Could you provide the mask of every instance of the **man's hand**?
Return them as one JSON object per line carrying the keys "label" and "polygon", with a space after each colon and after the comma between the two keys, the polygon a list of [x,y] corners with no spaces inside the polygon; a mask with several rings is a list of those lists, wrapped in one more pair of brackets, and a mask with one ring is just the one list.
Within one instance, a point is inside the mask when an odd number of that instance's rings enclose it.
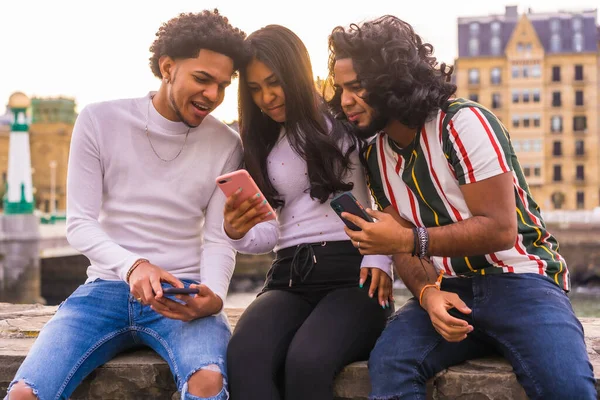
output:
{"label": "man's hand", "polygon": [[378,221],[373,223],[365,221],[361,218],[346,212],[341,213],[341,217],[353,223],[359,227],[362,231],[354,231],[346,227],[344,228],[347,234],[353,242],[354,246],[358,248],[361,254],[366,255],[376,254],[387,255],[391,255],[399,253],[408,253],[412,252],[414,245],[413,231],[400,225],[392,215],[370,209],[366,209],[367,213]]}
{"label": "man's hand", "polygon": [[372,267],[362,267],[360,271],[360,277],[359,284],[361,289],[369,274],[371,274],[371,281],[369,289],[369,297],[373,298],[376,289],[378,292],[378,303],[384,308],[389,307],[390,302],[394,302],[392,290],[392,280],[385,272],[378,268]]}
{"label": "man's hand", "polygon": [[192,284],[189,288],[197,288],[200,292],[195,295],[176,295],[178,299],[184,302],[184,304],[175,301],[165,297],[157,298],[157,302],[151,306],[153,310],[168,318],[180,320],[187,322],[200,318],[212,315],[217,313],[223,308],[223,300],[205,285],[198,285]]}
{"label": "man's hand", "polygon": [[435,288],[427,288],[423,294],[422,301],[422,306],[428,313],[435,329],[443,338],[449,342],[459,342],[465,339],[468,333],[473,332],[473,327],[467,321],[451,316],[447,311],[453,308],[464,314],[469,314],[473,311],[454,293],[438,290]]}
{"label": "man's hand", "polygon": [[242,189],[240,188],[229,197],[227,199],[224,208],[224,229],[226,233],[231,239],[238,240],[244,237],[251,228],[270,217],[270,212],[263,207],[266,203],[266,199],[261,196],[254,195],[243,202],[238,207],[234,207],[236,202],[241,193]]}
{"label": "man's hand", "polygon": [[151,305],[155,303],[155,299],[163,296],[161,282],[167,282],[173,286],[180,288],[184,287],[183,283],[168,272],[163,270],[157,266],[147,262],[143,262],[134,269],[129,278],[130,293],[143,304]]}

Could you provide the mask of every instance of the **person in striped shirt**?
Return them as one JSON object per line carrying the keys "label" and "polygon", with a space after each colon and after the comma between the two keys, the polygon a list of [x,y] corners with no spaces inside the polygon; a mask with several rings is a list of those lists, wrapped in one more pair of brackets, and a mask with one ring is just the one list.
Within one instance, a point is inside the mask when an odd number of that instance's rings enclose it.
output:
{"label": "person in striped shirt", "polygon": [[500,353],[509,361],[529,398],[596,399],[594,374],[587,355],[582,328],[565,293],[569,290],[569,274],[565,260],[558,251],[558,243],[545,227],[538,205],[532,198],[506,129],[494,114],[479,104],[453,96],[457,87],[448,82],[453,69],[444,64],[438,65],[431,45],[422,41],[409,24],[393,16],[385,16],[375,20],[334,29],[329,38],[329,79],[336,91],[329,103],[335,113],[353,123],[359,136],[373,138],[365,153],[369,173],[368,182],[379,211],[367,210],[378,222],[370,223],[348,214],[342,215],[360,227],[362,231],[345,230],[362,254],[387,254],[393,257],[398,274],[414,295],[390,320],[371,355],[369,363],[373,399],[425,399],[425,382],[440,371],[464,360]]}

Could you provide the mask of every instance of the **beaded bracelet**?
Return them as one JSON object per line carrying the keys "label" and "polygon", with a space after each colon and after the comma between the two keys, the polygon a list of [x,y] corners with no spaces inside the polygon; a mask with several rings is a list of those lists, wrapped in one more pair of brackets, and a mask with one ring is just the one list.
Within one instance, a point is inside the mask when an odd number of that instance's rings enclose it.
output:
{"label": "beaded bracelet", "polygon": [[426,289],[432,287],[438,289],[436,290],[441,290],[441,283],[443,276],[444,272],[440,270],[440,273],[435,283],[426,285],[421,289],[419,297],[419,303],[422,307],[422,300],[424,293]]}
{"label": "beaded bracelet", "polygon": [[126,275],[126,282],[129,283],[129,280],[132,273],[139,265],[145,262],[148,262],[149,264],[149,260],[141,258],[137,260],[136,260],[132,266],[131,266]]}

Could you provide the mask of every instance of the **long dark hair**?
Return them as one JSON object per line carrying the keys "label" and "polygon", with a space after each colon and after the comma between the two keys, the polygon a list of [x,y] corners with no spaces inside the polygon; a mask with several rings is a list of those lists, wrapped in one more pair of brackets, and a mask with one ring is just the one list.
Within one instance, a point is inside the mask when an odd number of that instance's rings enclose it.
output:
{"label": "long dark hair", "polygon": [[[292,148],[307,163],[311,197],[323,203],[335,192],[351,190],[354,184],[341,181],[351,167],[350,154],[356,147],[358,143],[357,139],[346,133],[346,127],[330,115],[324,102],[316,90],[309,54],[299,37],[287,28],[277,25],[269,25],[251,34],[246,41],[251,58],[263,63],[274,73],[281,85],[285,96],[286,109],[286,120],[282,125],[262,113],[253,100],[246,81],[246,65],[240,69],[239,96],[239,122],[246,167],[271,205],[279,208],[285,204],[268,178],[267,157],[277,142],[283,125]],[[352,144],[344,154],[340,147],[343,140]]]}
{"label": "long dark hair", "polygon": [[[441,108],[456,91],[456,86],[449,82],[454,67],[448,67],[443,62],[439,67],[436,59],[433,55],[433,46],[428,43],[423,43],[422,39],[414,30],[411,25],[393,16],[387,15],[374,20],[362,23],[361,25],[352,24],[348,29],[340,26],[334,28],[329,38],[329,71],[328,84],[332,83],[336,59],[351,58],[360,83],[367,93],[366,102],[378,112],[385,116],[392,118],[411,128],[417,128],[421,126]],[[329,102],[332,111],[343,118],[341,107],[341,89],[337,89],[333,97]]]}

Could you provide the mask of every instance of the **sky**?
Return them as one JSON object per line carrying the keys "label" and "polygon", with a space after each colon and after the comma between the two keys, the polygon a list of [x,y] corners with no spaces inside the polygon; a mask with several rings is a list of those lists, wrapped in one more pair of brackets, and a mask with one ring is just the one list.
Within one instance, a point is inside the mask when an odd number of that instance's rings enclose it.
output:
{"label": "sky", "polygon": [[[440,0],[415,1],[395,0],[340,1],[322,0],[277,1],[273,0],[194,0],[118,0],[89,1],[73,0],[0,0],[0,104],[5,105],[11,93],[21,91],[30,96],[45,97],[67,96],[76,99],[78,111],[90,103],[121,98],[139,97],[158,88],[160,81],[153,76],[148,66],[149,48],[160,25],[181,12],[198,12],[204,9],[218,8],[232,23],[248,34],[268,24],[279,24],[290,28],[303,40],[310,54],[315,76],[327,76],[327,36],[335,26],[359,22],[387,14],[392,14],[412,24],[418,34],[434,46],[438,60],[451,64],[457,55],[457,17],[503,14],[506,5],[517,5],[521,14],[530,8],[535,12],[570,10],[597,9],[599,4],[594,0],[535,0],[507,2],[494,0],[464,0],[460,1]],[[237,80],[227,89],[224,103],[212,113],[218,118],[228,122],[237,119]]]}

